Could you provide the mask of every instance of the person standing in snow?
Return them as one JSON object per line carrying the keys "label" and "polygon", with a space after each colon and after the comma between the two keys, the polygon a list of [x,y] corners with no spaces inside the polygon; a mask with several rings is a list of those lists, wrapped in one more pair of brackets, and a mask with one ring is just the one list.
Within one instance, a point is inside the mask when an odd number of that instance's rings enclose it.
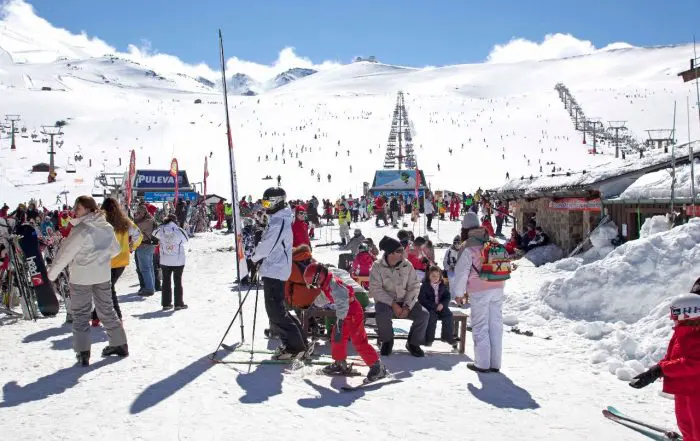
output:
{"label": "person standing in snow", "polygon": [[293,242],[292,247],[294,248],[304,244],[310,246],[309,228],[307,222],[305,221],[306,213],[302,205],[298,205],[295,209],[295,219],[292,225],[293,238]]}
{"label": "person standing in snow", "polygon": [[500,371],[502,358],[502,342],[503,330],[502,307],[504,295],[504,281],[484,281],[478,276],[483,263],[481,253],[484,244],[489,241],[488,234],[484,228],[480,227],[479,219],[476,213],[469,211],[462,221],[461,244],[456,265],[454,278],[455,288],[461,298],[470,298],[472,316],[471,320],[475,355],[475,362],[467,365],[469,369],[483,373]]}
{"label": "person standing in snow", "polygon": [[386,376],[387,372],[376,351],[370,344],[365,330],[363,309],[359,301],[355,299],[353,288],[347,285],[338,277],[330,273],[327,267],[321,264],[313,262],[305,270],[303,276],[306,284],[314,289],[320,289],[329,301],[335,305],[336,322],[331,331],[331,350],[334,363],[323,368],[323,372],[329,375],[348,375],[352,373],[352,367],[347,365],[347,341],[351,340],[355,349],[366,365],[370,367],[367,377],[368,381],[375,381]]}
{"label": "person standing in snow", "polygon": [[[130,255],[140,244],[142,240],[142,236],[139,229],[123,212],[118,202],[113,198],[109,197],[104,200],[102,205],[102,209],[105,214],[106,220],[114,229],[117,240],[120,246],[120,253],[111,260],[111,290],[113,306],[118,318],[122,320],[122,315],[115,289],[115,285],[129,263]],[[96,308],[92,311],[92,326],[98,326],[99,320]]]}
{"label": "person standing in snow", "polygon": [[374,264],[370,273],[369,295],[375,300],[375,307],[378,336],[381,343],[381,354],[386,357],[392,353],[394,338],[392,316],[401,319],[408,319],[413,321],[410,329],[406,349],[414,356],[423,358],[424,352],[420,347],[425,341],[429,315],[428,311],[419,304],[418,299],[421,284],[411,263],[404,258],[404,248],[398,240],[385,236],[379,243],[380,250],[384,251],[382,258]]}
{"label": "person standing in snow", "polygon": [[345,205],[341,203],[338,208],[338,217],[339,231],[341,239],[341,245],[344,246],[350,241],[349,229],[351,224],[351,216]]}
{"label": "person standing in snow", "polygon": [[143,285],[138,294],[141,296],[152,296],[155,292],[155,278],[154,257],[155,247],[157,243],[152,234],[157,225],[154,219],[147,209],[145,205],[141,204],[138,207],[133,220],[141,232],[142,236],[141,244],[136,249],[135,254],[138,270],[143,279]]}
{"label": "person standing in snow", "polygon": [[280,334],[282,344],[275,352],[273,358],[283,360],[294,358],[301,352],[305,352],[308,348],[301,325],[298,320],[290,315],[284,304],[284,287],[291,274],[293,233],[292,232],[292,213],[286,203],[286,193],[282,188],[275,187],[266,189],[263,196],[263,206],[269,217],[269,222],[258,245],[252,258],[253,262],[261,262],[258,273],[262,278],[266,311],[270,322],[271,329],[276,329]]}
{"label": "person standing in snow", "polygon": [[663,392],[674,395],[676,419],[684,440],[700,440],[700,296],[696,293],[679,296],[671,304],[671,319],[676,325],[665,357],[658,363],[643,373],[636,376],[630,383],[631,387],[638,389],[648,386],[659,378],[663,378]]}
{"label": "person standing in snow", "polygon": [[89,365],[91,343],[90,332],[90,320],[93,302],[107,334],[110,343],[102,351],[103,356],[117,355],[121,357],[128,356],[128,346],[125,332],[113,306],[111,295],[111,278],[110,261],[120,253],[120,246],[113,229],[99,209],[94,199],[89,196],[79,196],[75,202],[75,218],[70,221],[73,227],[70,235],[64,239],[52,265],[48,269],[48,278],[54,282],[66,266],[70,267],[71,302],[70,307],[73,320],[73,345],[78,363],[84,366]]}
{"label": "person standing in snow", "polygon": [[186,309],[188,306],[184,303],[183,296],[182,275],[184,270],[186,258],[184,246],[188,241],[188,234],[177,224],[178,220],[175,215],[171,214],[166,217],[163,224],[153,232],[153,236],[159,240],[160,265],[162,270],[162,307],[164,311],[173,309],[171,280],[174,279],[174,306],[175,310]]}
{"label": "person standing in snow", "polygon": [[462,293],[458,293],[456,289],[455,276],[455,268],[461,243],[460,234],[454,237],[452,245],[445,254],[443,261],[443,267],[448,278],[450,293],[453,300],[464,294]]}

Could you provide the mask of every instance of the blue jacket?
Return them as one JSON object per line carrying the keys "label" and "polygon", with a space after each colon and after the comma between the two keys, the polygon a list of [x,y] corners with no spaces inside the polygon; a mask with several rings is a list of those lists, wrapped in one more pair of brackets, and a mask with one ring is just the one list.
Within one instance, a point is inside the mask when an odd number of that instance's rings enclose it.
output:
{"label": "blue jacket", "polygon": [[[434,311],[437,307],[435,300],[434,290],[429,280],[427,280],[422,282],[418,298],[419,303],[429,311]],[[450,300],[451,298],[449,290],[442,280],[439,286],[439,303],[442,303],[444,309],[448,309]]]}
{"label": "blue jacket", "polygon": [[255,262],[263,261],[259,271],[260,277],[266,277],[283,281],[287,281],[291,273],[293,233],[291,228],[293,217],[292,211],[287,207],[275,213],[270,216],[268,225],[262,237],[255,250],[252,260]]}

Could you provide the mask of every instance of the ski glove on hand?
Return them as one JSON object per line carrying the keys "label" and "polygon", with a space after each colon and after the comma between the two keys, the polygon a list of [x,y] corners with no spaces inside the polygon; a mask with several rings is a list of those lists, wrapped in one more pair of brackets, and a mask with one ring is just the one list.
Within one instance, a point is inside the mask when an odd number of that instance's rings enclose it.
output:
{"label": "ski glove on hand", "polygon": [[344,320],[340,319],[341,320],[337,320],[337,321],[333,338],[334,338],[334,342],[338,343],[341,342],[342,338],[342,331],[344,323]]}
{"label": "ski glove on hand", "polygon": [[643,388],[655,382],[658,378],[662,377],[662,372],[660,366],[656,365],[633,378],[629,385],[634,388],[639,389]]}

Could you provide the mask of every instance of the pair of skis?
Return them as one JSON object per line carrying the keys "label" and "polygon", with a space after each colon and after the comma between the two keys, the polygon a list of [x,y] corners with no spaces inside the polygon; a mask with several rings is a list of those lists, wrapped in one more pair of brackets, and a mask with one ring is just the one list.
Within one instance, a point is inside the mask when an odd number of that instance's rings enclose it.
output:
{"label": "pair of skis", "polygon": [[622,425],[643,435],[651,439],[658,441],[674,441],[683,439],[681,435],[674,431],[654,425],[626,415],[622,413],[610,405],[608,408],[602,411],[603,415],[610,420]]}

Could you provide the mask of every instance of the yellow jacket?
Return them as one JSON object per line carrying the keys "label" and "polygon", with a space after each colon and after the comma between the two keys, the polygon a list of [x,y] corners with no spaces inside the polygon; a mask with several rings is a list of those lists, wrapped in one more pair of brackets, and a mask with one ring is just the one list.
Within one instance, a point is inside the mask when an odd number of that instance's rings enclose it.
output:
{"label": "yellow jacket", "polygon": [[345,225],[350,224],[351,220],[351,216],[349,211],[347,210],[342,210],[344,211],[338,213],[338,220],[339,226],[341,225]]}
{"label": "yellow jacket", "polygon": [[111,268],[120,268],[128,266],[130,258],[130,253],[140,245],[143,237],[138,227],[130,220],[130,226],[128,231],[122,232],[115,232],[116,237],[120,247],[120,253],[111,260]]}

